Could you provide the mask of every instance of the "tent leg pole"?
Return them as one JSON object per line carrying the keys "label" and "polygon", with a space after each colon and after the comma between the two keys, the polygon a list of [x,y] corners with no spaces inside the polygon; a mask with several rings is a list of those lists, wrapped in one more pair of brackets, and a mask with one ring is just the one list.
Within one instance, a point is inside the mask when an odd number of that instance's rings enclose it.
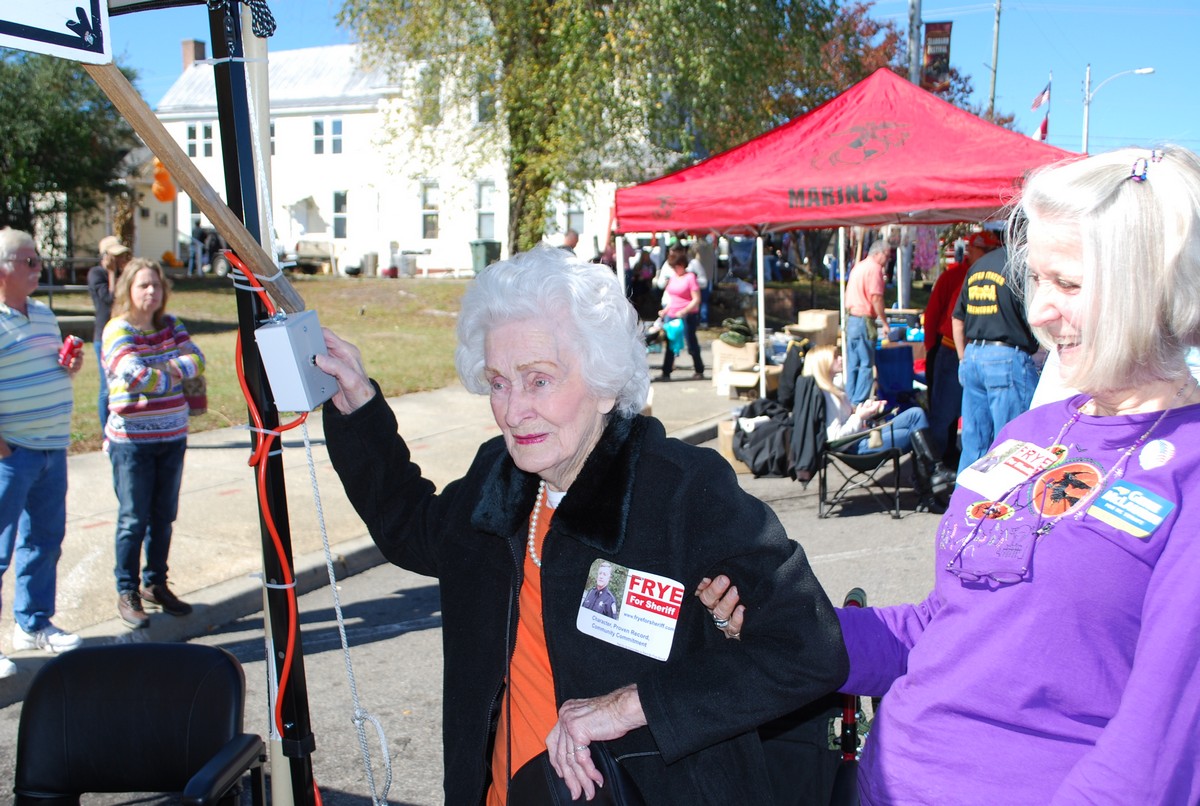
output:
{"label": "tent leg pole", "polygon": [[766,399],[765,325],[765,299],[764,242],[761,233],[756,238],[757,291],[758,329],[759,394],[761,398]]}
{"label": "tent leg pole", "polygon": [[844,226],[838,228],[838,254],[839,316],[839,323],[840,341],[844,349],[846,342],[846,328],[845,279],[847,274],[846,263],[847,256],[846,251],[846,231]]}

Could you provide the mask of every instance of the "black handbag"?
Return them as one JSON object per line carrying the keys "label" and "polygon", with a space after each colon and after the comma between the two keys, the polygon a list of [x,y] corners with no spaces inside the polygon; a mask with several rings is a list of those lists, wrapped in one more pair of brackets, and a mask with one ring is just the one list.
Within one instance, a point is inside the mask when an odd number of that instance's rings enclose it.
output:
{"label": "black handbag", "polygon": [[[548,751],[543,751],[525,764],[514,774],[509,784],[508,803],[514,806],[576,806],[581,801],[573,801],[568,787],[555,771],[548,758]],[[588,746],[593,762],[604,778],[604,785],[596,788],[596,797],[590,802],[590,806],[646,806],[645,801],[632,778],[601,742],[594,742]]]}

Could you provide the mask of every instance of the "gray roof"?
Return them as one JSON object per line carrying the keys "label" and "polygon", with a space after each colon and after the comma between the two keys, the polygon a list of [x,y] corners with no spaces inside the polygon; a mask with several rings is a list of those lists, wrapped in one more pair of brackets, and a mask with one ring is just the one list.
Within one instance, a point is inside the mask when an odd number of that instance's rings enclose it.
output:
{"label": "gray roof", "polygon": [[[392,92],[382,71],[365,71],[359,67],[359,45],[343,44],[273,52],[268,52],[270,101],[273,113],[291,109],[302,110],[315,108],[372,106],[382,97]],[[157,113],[165,117],[176,117],[206,112],[215,113],[216,103],[212,64],[193,64],[176,80],[158,104]]]}

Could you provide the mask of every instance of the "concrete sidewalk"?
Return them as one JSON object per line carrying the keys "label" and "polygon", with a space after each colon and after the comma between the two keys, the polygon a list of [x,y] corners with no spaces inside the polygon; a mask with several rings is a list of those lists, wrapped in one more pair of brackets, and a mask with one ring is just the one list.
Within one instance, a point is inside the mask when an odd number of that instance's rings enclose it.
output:
{"label": "concrete sidewalk", "polygon": [[[175,592],[196,608],[192,614],[178,619],[152,610],[150,627],[135,634],[140,640],[185,641],[237,618],[262,609],[261,567],[263,550],[254,480],[249,464],[250,442],[247,430],[232,428],[191,434],[170,556],[170,583]],[[117,615],[113,575],[116,504],[108,456],[98,452],[70,456],[67,531],[59,564],[56,624],[93,644],[134,638]],[[320,411],[309,416],[307,429],[312,447],[311,473],[301,428],[285,433],[283,459],[295,576],[301,593],[328,583],[324,545],[314,506],[318,494],[338,578],[354,574],[383,561],[350,505],[324,449]],[[389,402],[424,474],[440,487],[465,473],[480,443],[499,434],[486,400],[455,385],[438,391],[405,395]],[[670,435],[698,444],[715,438],[717,424],[744,402],[717,395],[711,380],[652,384],[652,413],[662,421]],[[18,675],[0,681],[0,708],[21,699],[36,670],[51,656],[38,652],[11,652],[12,573],[3,580],[0,647],[18,666]],[[652,376],[657,376],[662,354],[648,355]],[[711,350],[705,346],[706,374],[711,375]]]}

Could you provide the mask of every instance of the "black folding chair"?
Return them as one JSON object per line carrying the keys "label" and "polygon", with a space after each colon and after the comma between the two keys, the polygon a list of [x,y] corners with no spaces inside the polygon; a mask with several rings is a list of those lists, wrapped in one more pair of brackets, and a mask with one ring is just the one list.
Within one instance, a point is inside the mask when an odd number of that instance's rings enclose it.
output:
{"label": "black folding chair", "polygon": [[[818,517],[828,518],[835,507],[844,504],[851,495],[859,491],[865,491],[896,519],[900,519],[900,460],[905,453],[894,447],[867,453],[854,453],[850,448],[873,432],[890,431],[891,425],[886,423],[877,427],[825,442],[821,452],[818,474]],[[838,473],[833,482],[841,481],[836,490],[831,490],[830,478],[832,470]],[[890,468],[892,476],[885,476]]]}

